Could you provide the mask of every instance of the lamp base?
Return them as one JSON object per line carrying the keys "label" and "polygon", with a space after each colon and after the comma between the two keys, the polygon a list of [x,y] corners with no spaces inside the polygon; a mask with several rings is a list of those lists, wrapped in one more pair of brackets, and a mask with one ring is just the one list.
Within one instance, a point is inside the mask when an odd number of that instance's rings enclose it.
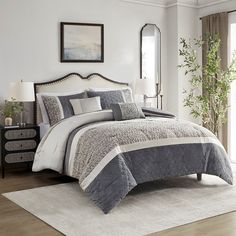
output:
{"label": "lamp base", "polygon": [[24,111],[21,111],[20,114],[20,122],[19,122],[16,124],[20,127],[25,127],[27,125],[24,121]]}
{"label": "lamp base", "polygon": [[28,125],[25,123],[21,122],[16,124],[18,125],[16,126],[22,127],[26,127]]}

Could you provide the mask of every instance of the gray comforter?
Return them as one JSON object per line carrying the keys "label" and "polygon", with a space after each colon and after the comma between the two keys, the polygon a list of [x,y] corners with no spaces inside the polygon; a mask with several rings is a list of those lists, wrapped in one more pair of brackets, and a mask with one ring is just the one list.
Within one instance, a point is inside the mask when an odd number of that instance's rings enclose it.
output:
{"label": "gray comforter", "polygon": [[[141,119],[125,121],[113,121],[111,115],[104,119],[86,123],[78,126],[71,132],[65,149],[66,155],[64,162],[64,168],[67,169],[71,166],[70,175],[78,179],[81,187],[95,203],[98,206],[106,213],[116,206],[127,194],[133,188],[138,184],[168,177],[187,175],[197,173],[204,173],[218,176],[231,185],[233,180],[230,164],[224,148],[213,134],[205,128],[189,122],[179,121],[173,119],[148,117],[145,119]],[[72,146],[74,146],[74,155],[71,155]],[[39,148],[38,154],[43,151]],[[72,141],[77,140],[75,145]],[[37,164],[34,169],[37,170]]]}

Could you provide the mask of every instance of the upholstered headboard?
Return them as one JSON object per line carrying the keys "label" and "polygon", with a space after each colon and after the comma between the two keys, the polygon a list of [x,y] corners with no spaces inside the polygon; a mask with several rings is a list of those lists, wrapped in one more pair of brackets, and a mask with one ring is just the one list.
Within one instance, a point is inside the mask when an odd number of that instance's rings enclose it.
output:
{"label": "upholstered headboard", "polygon": [[72,92],[77,90],[85,90],[91,88],[122,88],[130,85],[127,83],[115,81],[114,81],[100,74],[96,73],[89,74],[88,76],[83,76],[77,73],[70,73],[58,79],[46,82],[40,83],[35,83],[34,86],[35,97],[34,112],[34,118],[35,124],[38,124],[42,122],[42,118],[40,109],[39,108],[36,96],[37,93],[49,93],[68,92]]}

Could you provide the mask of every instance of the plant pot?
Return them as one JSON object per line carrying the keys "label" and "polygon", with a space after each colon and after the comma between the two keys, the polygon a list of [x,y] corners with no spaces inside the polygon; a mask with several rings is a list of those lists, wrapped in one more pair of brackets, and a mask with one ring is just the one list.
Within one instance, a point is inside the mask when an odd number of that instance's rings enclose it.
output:
{"label": "plant pot", "polygon": [[12,126],[12,118],[10,117],[6,117],[5,120],[5,126]]}

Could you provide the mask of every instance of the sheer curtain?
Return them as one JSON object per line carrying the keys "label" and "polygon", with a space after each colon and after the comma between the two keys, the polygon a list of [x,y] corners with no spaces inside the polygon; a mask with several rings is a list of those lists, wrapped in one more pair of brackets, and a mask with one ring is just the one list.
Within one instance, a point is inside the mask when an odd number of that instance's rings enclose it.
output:
{"label": "sheer curtain", "polygon": [[[221,42],[221,44],[219,52],[218,52],[221,59],[221,65],[222,69],[225,69],[228,65],[228,13],[226,12],[221,12],[223,13],[219,13],[203,17],[202,20],[202,31],[203,41],[207,35],[208,34],[213,35],[218,34],[220,38]],[[220,128],[219,137],[219,138],[222,143],[226,149],[227,150],[228,143],[227,136],[227,124],[225,124]],[[206,52],[208,48],[208,46],[206,42],[203,46],[202,53],[202,61],[203,65],[206,64]],[[203,92],[204,94],[204,90],[203,88]]]}

